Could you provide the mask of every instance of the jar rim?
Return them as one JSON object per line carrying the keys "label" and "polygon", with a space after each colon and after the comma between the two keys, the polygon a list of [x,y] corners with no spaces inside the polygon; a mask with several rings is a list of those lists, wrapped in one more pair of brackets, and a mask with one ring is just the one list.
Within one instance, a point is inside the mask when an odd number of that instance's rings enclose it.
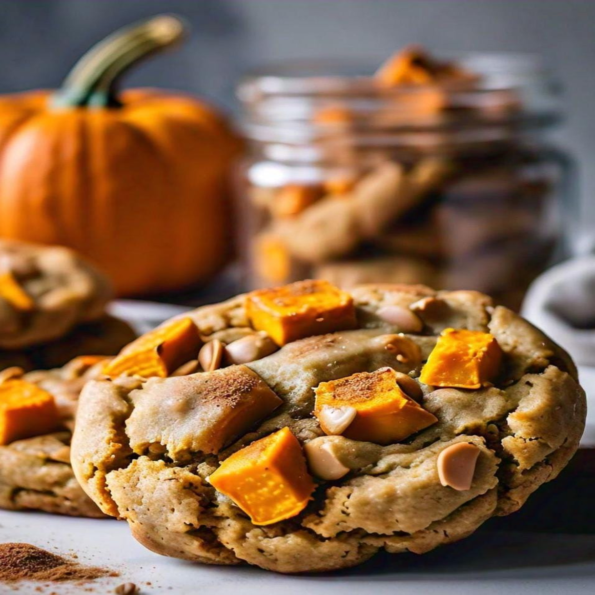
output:
{"label": "jar rim", "polygon": [[[238,95],[241,101],[250,101],[256,98],[254,94],[267,95],[314,95],[332,92],[378,92],[379,88],[374,78],[374,63],[370,60],[352,60],[340,58],[323,58],[315,60],[300,59],[274,62],[249,72],[240,82],[238,88]],[[475,88],[478,92],[515,89],[537,83],[547,83],[559,89],[559,81],[555,78],[551,69],[545,65],[542,57],[536,53],[504,52],[458,52],[446,51],[436,53],[440,58],[455,62],[464,68],[477,73],[481,78]],[[431,84],[400,85],[397,91],[417,93],[422,89],[441,87],[453,89],[457,89],[457,84],[443,85]]]}
{"label": "jar rim", "polygon": [[[320,122],[317,118],[322,110],[339,106],[345,107],[354,118],[353,132],[365,135],[390,132],[395,138],[404,131],[445,131],[454,135],[463,127],[466,131],[465,138],[469,138],[469,130],[474,129],[484,138],[488,127],[490,137],[498,127],[506,138],[520,130],[545,128],[557,123],[561,117],[560,102],[561,86],[538,54],[502,52],[435,53],[442,59],[451,60],[470,72],[478,73],[478,80],[472,84],[461,82],[401,85],[393,87],[381,86],[373,76],[373,70],[363,62],[342,59],[296,60],[270,65],[248,75],[240,83],[237,93],[244,106],[243,132],[247,138],[259,142],[277,142],[301,144],[337,131],[338,122]],[[419,109],[428,100],[429,109]]]}

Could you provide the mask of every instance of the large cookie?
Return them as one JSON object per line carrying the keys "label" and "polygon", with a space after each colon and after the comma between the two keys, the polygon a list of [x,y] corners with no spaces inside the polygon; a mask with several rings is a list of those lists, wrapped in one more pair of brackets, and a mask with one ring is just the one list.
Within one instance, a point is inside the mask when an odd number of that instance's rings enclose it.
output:
{"label": "large cookie", "polygon": [[0,240],[0,349],[7,350],[21,349],[54,341],[63,337],[80,324],[95,321],[104,316],[106,305],[112,294],[110,283],[99,271],[71,250],[65,248],[43,246],[10,240]]}
{"label": "large cookie", "polygon": [[48,371],[37,371],[25,374],[17,368],[8,369],[0,373],[2,382],[18,378],[31,383],[48,392],[54,397],[62,424],[52,433],[14,441],[0,448],[0,508],[11,510],[33,510],[80,517],[104,517],[102,512],[81,488],[74,476],[70,462],[70,444],[79,394],[86,381],[98,375],[104,363],[96,357],[78,357],[62,368]]}
{"label": "large cookie", "polygon": [[[421,286],[373,285],[352,290],[357,318],[352,318],[345,295],[306,321],[311,311],[289,312],[282,325],[262,321],[268,307],[284,309],[283,298],[274,298],[261,311],[242,296],[220,305],[202,308],[190,314],[206,344],[199,358],[204,368],[222,368],[183,375],[197,364],[177,369],[175,377],[149,378],[120,376],[89,382],[83,390],[73,443],[73,468],[82,486],[105,513],[127,520],[136,539],[157,553],[199,562],[230,565],[244,562],[279,572],[325,571],[357,565],[380,551],[422,553],[465,537],[492,516],[514,513],[541,484],[555,478],[577,449],[586,417],[585,397],[571,359],[555,343],[516,314],[474,291],[436,292]],[[454,335],[479,337],[488,347],[473,351],[473,358],[490,357],[477,366],[478,388],[455,388],[437,379],[440,374],[449,375],[462,357],[453,353],[446,368],[436,342],[452,332],[445,329],[460,329]],[[326,419],[317,405],[329,396],[343,395],[343,404],[374,392],[377,376],[382,374],[386,394],[400,393],[400,409],[383,409],[390,397],[381,396],[378,407],[387,417],[346,406],[338,412],[357,416],[349,419]],[[171,345],[180,343],[180,329],[167,348],[148,339],[122,354],[140,370],[157,351],[162,355],[160,374],[165,377],[172,369]],[[271,510],[256,507],[263,499],[277,503],[284,498],[292,505],[276,518]],[[306,284],[300,284],[299,299],[306,302],[317,292]],[[281,349],[262,333],[256,335],[251,325],[268,330]],[[406,410],[412,414],[405,425],[395,416]],[[420,382],[422,369],[425,378],[434,378],[438,386]],[[143,346],[152,349],[140,358],[133,353]],[[303,337],[319,328],[328,334]],[[451,381],[451,385],[466,385],[466,378]],[[460,328],[477,332],[467,336]]]}

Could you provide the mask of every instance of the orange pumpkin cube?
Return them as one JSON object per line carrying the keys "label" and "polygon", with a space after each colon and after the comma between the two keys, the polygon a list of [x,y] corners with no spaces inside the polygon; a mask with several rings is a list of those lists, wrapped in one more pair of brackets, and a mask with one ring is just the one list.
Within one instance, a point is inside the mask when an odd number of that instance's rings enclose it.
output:
{"label": "orange pumpkin cube", "polygon": [[333,428],[329,428],[325,422],[328,413],[340,408],[344,411],[348,408],[354,409],[356,414],[353,420],[341,434],[347,438],[381,444],[388,444],[401,441],[437,422],[437,418],[404,393],[397,383],[397,374],[392,368],[383,368],[371,373],[365,372],[357,373],[345,378],[319,384],[315,390],[316,398],[314,415],[318,418],[325,433],[333,435]]}
{"label": "orange pumpkin cube", "polygon": [[267,525],[296,516],[305,508],[315,487],[312,479],[307,470],[307,464],[300,444],[289,428],[284,428],[229,456],[209,478],[211,485],[234,501],[251,519],[255,525]]}
{"label": "orange pumpkin cube", "polygon": [[292,263],[291,256],[281,239],[274,236],[266,234],[256,239],[254,243],[253,252],[254,265],[257,273],[264,281],[275,283],[281,283],[287,280],[290,276]]}
{"label": "orange pumpkin cube", "polygon": [[322,189],[316,185],[301,185],[293,184],[281,188],[271,204],[274,216],[283,218],[296,216],[302,212],[317,201],[322,197]]}
{"label": "orange pumpkin cube", "polygon": [[392,56],[382,64],[375,74],[376,82],[385,87],[394,87],[402,85],[422,85],[426,86],[436,83],[463,83],[476,82],[478,79],[477,75],[452,62],[438,60],[422,48],[417,46],[411,46]]}
{"label": "orange pumpkin cube", "polygon": [[327,179],[324,183],[324,189],[330,194],[336,197],[346,197],[353,190],[356,184],[356,179],[348,177],[336,177]]}
{"label": "orange pumpkin cube", "polygon": [[181,318],[157,328],[143,335],[124,348],[119,355],[109,362],[103,370],[104,374],[112,378],[124,375],[135,375],[143,377],[166,377],[186,362],[196,357],[202,344],[197,327],[190,318]]}
{"label": "orange pumpkin cube", "polygon": [[375,74],[376,80],[382,85],[388,87],[417,84],[420,85],[427,85],[431,83],[435,80],[434,66],[430,61],[429,57],[420,49],[416,47],[410,47],[392,56],[382,64]]}
{"label": "orange pumpkin cube", "polygon": [[17,440],[45,434],[56,430],[60,424],[60,420],[55,400],[51,394],[32,383],[19,379],[11,379],[0,384],[0,444],[5,445]]}
{"label": "orange pumpkin cube", "polygon": [[313,120],[317,124],[349,124],[353,122],[354,118],[354,112],[345,106],[335,105],[318,110],[314,115]]}
{"label": "orange pumpkin cube", "polygon": [[123,375],[130,376],[139,376],[144,378],[155,377],[159,377],[163,378],[169,375],[168,367],[155,349],[136,352],[119,356],[107,364],[103,369],[103,373],[110,378],[116,378]]}
{"label": "orange pumpkin cube", "polygon": [[353,299],[349,294],[322,280],[305,280],[277,288],[258,290],[248,294],[246,307],[249,318],[254,328],[265,332],[280,346],[305,337],[356,328],[356,317]]}
{"label": "orange pumpkin cube", "polygon": [[82,375],[91,368],[102,362],[106,362],[106,360],[110,359],[109,356],[97,355],[82,355],[70,360],[64,367],[64,369],[75,374],[75,376]]}
{"label": "orange pumpkin cube", "polygon": [[431,386],[475,389],[488,385],[497,375],[502,361],[502,351],[493,335],[479,331],[449,328],[443,331],[421,372],[420,381]]}
{"label": "orange pumpkin cube", "polygon": [[21,286],[10,271],[0,274],[0,297],[6,300],[18,310],[25,311],[30,311],[34,309],[34,303],[32,299]]}

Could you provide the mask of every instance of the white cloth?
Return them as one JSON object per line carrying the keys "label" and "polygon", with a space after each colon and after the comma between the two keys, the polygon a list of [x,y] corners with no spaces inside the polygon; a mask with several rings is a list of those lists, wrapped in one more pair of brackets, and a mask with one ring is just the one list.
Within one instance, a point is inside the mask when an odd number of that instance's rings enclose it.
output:
{"label": "white cloth", "polygon": [[556,266],[542,274],[531,286],[523,304],[523,315],[547,334],[569,352],[578,365],[595,367],[595,256],[591,255],[573,259]]}
{"label": "white cloth", "polygon": [[595,255],[578,257],[556,266],[542,274],[531,286],[523,304],[522,314],[568,351],[579,366],[579,379],[587,394],[588,408],[586,428],[580,446],[587,448],[595,448]]}

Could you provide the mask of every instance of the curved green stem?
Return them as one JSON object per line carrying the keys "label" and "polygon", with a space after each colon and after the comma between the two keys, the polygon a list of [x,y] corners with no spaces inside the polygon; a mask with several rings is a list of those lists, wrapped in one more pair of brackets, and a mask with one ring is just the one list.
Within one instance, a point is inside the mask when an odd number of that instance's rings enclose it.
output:
{"label": "curved green stem", "polygon": [[184,37],[186,30],[184,23],[179,17],[171,15],[159,15],[143,22],[118,30],[93,47],[78,61],[65,80],[60,90],[53,95],[52,106],[58,108],[91,107],[116,107],[120,105],[116,92],[116,85],[121,76],[130,68],[143,59],[177,44]]}

